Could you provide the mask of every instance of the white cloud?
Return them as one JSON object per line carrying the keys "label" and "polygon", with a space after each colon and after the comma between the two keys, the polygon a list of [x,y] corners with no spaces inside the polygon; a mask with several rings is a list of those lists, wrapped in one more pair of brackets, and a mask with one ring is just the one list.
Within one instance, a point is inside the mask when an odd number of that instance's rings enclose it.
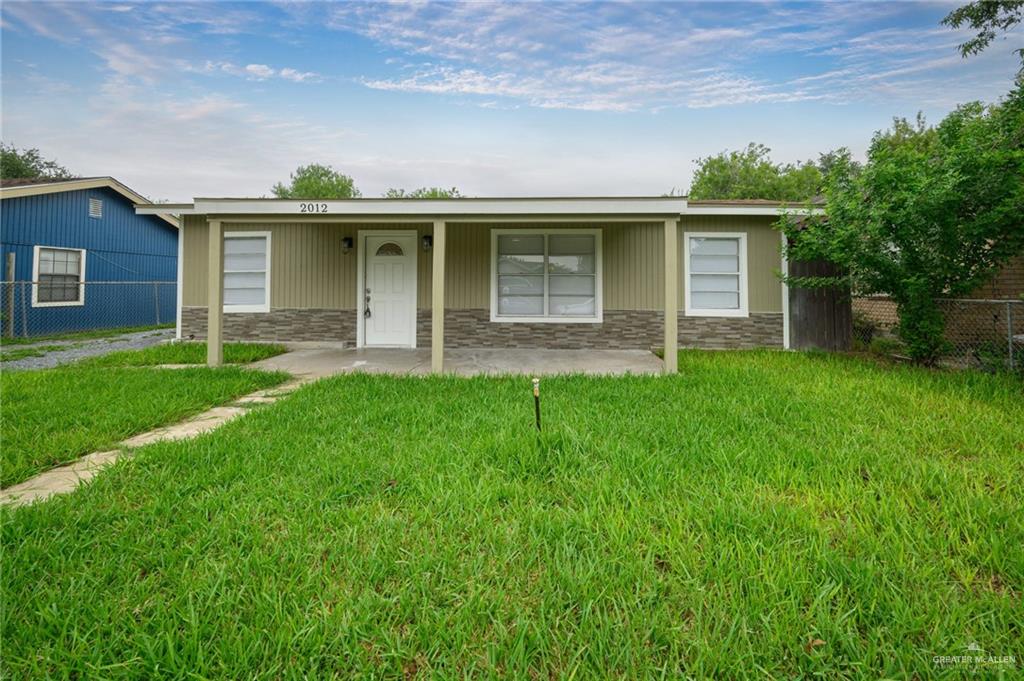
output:
{"label": "white cloud", "polygon": [[241,66],[232,62],[221,62],[209,61],[197,66],[185,61],[177,60],[176,67],[181,70],[190,73],[196,73],[206,75],[224,74],[259,81],[277,78],[297,83],[316,82],[322,80],[322,76],[314,72],[305,72],[288,67],[278,69],[265,64],[254,63]]}
{"label": "white cloud", "polygon": [[289,80],[295,82],[304,82],[321,80],[319,74],[312,72],[303,72],[290,68],[283,68],[278,72],[278,76],[286,80]]}
{"label": "white cloud", "polygon": [[243,71],[252,78],[259,80],[266,79],[275,76],[277,72],[268,66],[263,64],[249,64],[244,67]]}

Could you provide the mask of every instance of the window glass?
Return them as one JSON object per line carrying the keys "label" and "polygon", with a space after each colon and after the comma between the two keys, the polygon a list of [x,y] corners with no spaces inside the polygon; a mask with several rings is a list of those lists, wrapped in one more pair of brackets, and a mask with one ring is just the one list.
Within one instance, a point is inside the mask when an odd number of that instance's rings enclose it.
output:
{"label": "window glass", "polygon": [[49,248],[40,248],[38,252],[37,274],[38,282],[36,293],[36,302],[79,302],[83,293],[81,283],[81,251]]}
{"label": "window glass", "polygon": [[689,308],[696,310],[739,310],[741,306],[741,276],[740,239],[733,237],[689,237]]}
{"label": "window glass", "polygon": [[226,308],[246,306],[253,307],[264,307],[267,303],[267,293],[266,289],[268,256],[268,242],[265,236],[245,237],[232,236],[227,234],[224,241],[224,297],[223,302]]}
{"label": "window glass", "polygon": [[387,242],[380,245],[376,251],[375,256],[403,256],[404,254],[403,250],[399,244],[392,242]]}
{"label": "window glass", "polygon": [[497,315],[503,317],[596,317],[598,313],[596,301],[597,281],[597,237],[593,234],[575,234],[569,233],[535,234],[526,233],[497,235]]}

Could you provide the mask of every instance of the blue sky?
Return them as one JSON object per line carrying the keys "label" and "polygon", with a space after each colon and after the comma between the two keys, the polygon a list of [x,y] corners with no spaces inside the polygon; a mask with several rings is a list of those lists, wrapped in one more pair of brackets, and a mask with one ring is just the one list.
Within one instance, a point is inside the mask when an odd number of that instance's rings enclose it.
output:
{"label": "blue sky", "polygon": [[689,186],[696,158],[756,141],[769,145],[779,161],[797,161],[843,145],[862,155],[874,131],[920,110],[934,121],[965,100],[994,101],[1009,89],[1018,63],[1011,50],[1024,42],[1019,30],[974,59],[962,60],[955,48],[968,35],[939,25],[953,4],[883,2],[843,3],[266,3],[4,2],[2,6],[2,133],[4,141],[40,149],[81,175],[111,174],[151,197],[183,201],[195,196],[262,195],[300,163],[326,162],[352,175],[366,196],[379,196],[387,187],[457,186],[469,195],[656,194]]}

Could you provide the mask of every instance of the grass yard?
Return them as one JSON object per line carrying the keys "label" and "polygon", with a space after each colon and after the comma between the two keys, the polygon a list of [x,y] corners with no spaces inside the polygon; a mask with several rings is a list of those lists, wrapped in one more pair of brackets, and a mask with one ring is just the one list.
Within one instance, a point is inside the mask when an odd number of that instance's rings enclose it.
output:
{"label": "grass yard", "polygon": [[[111,367],[120,366],[150,366],[168,364],[205,364],[207,356],[207,346],[205,342],[178,342],[158,344],[141,350],[131,350],[119,351],[81,361],[78,365]],[[235,342],[224,344],[224,362],[232,364],[244,364],[275,356],[286,352],[285,346],[277,344]]]}
{"label": "grass yard", "polygon": [[679,377],[553,378],[542,381],[545,432],[535,434],[529,378],[420,378],[353,375],[324,380],[196,440],[150,446],[70,496],[3,513],[3,676],[298,678],[364,677],[659,678],[924,678],[973,672],[936,667],[933,657],[963,655],[972,642],[994,656],[1016,656],[1015,666],[984,668],[984,674],[1019,674],[1024,646],[1024,407],[1020,383],[1004,377],[880,367],[850,358],[771,352],[682,352]]}
{"label": "grass yard", "polygon": [[117,442],[134,434],[177,421],[238,396],[283,382],[285,374],[248,371],[236,368],[164,370],[65,367],[38,371],[3,372],[0,376],[2,400],[0,483],[5,487],[28,478],[41,471],[91,452],[111,447]]}

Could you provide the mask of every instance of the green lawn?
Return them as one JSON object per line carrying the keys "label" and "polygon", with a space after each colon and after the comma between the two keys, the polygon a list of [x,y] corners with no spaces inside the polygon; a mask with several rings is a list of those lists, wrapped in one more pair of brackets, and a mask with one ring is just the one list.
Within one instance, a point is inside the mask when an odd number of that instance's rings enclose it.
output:
{"label": "green lawn", "polygon": [[174,328],[174,323],[169,324],[96,329],[76,332],[27,337],[5,337],[0,340],[3,346],[33,344],[43,341],[72,340],[85,340],[105,338],[146,331],[153,331],[170,328]]}
{"label": "green lawn", "polygon": [[153,445],[75,493],[35,506],[3,511],[2,632],[5,677],[377,678],[474,676],[516,678],[932,678],[943,674],[933,656],[962,655],[970,642],[997,656],[1017,656],[1005,678],[1020,674],[1024,649],[1024,401],[1021,384],[1005,377],[881,367],[850,358],[771,352],[682,352],[679,377],[553,378],[542,381],[545,432],[534,432],[530,379],[343,376],[317,383],[194,441]]}
{"label": "green lawn", "polygon": [[[116,366],[150,366],[166,364],[202,364],[206,362],[207,354],[206,342],[177,342],[175,343],[164,343],[139,350],[118,351],[80,361],[78,365],[111,367]],[[279,344],[251,343],[224,343],[224,362],[230,363],[244,364],[275,356],[286,352],[285,346]]]}
{"label": "green lawn", "polygon": [[112,447],[115,443],[134,434],[177,421],[238,396],[282,382],[287,375],[243,370],[239,368],[163,370],[64,367],[39,371],[3,372],[0,376],[2,399],[0,482],[5,488],[55,465],[73,460],[87,453]]}

